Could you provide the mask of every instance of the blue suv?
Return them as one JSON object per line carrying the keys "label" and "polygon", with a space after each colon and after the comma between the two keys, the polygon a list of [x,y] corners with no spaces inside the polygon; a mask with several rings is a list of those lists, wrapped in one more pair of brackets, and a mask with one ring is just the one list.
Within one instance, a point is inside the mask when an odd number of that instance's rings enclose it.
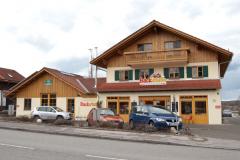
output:
{"label": "blue suv", "polygon": [[130,114],[129,120],[129,124],[131,129],[135,128],[137,126],[145,125],[149,125],[150,127],[154,127],[158,129],[165,128],[175,127],[177,129],[182,129],[182,121],[180,117],[179,117],[175,114],[167,110],[151,106],[147,105],[143,105],[145,106],[134,106]]}

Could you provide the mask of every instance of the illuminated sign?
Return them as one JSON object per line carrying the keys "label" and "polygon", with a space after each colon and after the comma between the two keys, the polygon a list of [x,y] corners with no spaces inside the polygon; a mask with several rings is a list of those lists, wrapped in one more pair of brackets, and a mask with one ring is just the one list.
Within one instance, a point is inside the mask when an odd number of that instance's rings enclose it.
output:
{"label": "illuminated sign", "polygon": [[160,73],[158,73],[154,74],[156,73],[153,74],[148,78],[149,77],[145,78],[147,77],[142,78],[141,76],[140,80],[140,85],[166,85],[167,83],[166,79],[163,77],[162,77]]}

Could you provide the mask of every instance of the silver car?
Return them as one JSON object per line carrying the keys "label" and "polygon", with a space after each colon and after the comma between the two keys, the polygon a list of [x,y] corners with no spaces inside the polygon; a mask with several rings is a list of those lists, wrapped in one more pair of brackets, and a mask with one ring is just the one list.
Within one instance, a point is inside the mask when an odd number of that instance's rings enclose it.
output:
{"label": "silver car", "polygon": [[44,120],[60,120],[67,119],[65,120],[71,119],[70,113],[69,112],[65,112],[61,109],[57,107],[45,106],[42,106],[38,107],[34,108],[34,109],[31,114],[31,118],[33,118],[35,120],[41,119]]}

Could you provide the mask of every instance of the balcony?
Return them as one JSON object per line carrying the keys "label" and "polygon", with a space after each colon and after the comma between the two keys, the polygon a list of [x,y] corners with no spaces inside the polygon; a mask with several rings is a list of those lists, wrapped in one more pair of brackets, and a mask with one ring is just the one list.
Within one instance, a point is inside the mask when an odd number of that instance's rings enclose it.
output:
{"label": "balcony", "polygon": [[168,50],[150,51],[146,51],[128,52],[124,52],[125,58],[127,65],[132,66],[130,67],[149,66],[166,66],[179,65],[183,65],[188,63],[188,57],[189,49],[183,48],[179,49]]}

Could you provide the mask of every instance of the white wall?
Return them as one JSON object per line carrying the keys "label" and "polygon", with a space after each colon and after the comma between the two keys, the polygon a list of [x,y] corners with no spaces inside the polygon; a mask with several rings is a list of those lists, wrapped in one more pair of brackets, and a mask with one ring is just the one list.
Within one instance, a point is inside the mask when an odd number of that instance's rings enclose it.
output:
{"label": "white wall", "polygon": [[64,111],[68,110],[67,109],[67,104],[66,100],[67,102],[67,97],[57,97],[57,98],[56,102],[57,100],[56,105],[57,107],[62,109]]}
{"label": "white wall", "polygon": [[[88,98],[79,97],[75,98],[76,105],[75,103],[76,108],[74,109],[76,109],[75,112],[75,116],[77,119],[86,120],[87,116],[89,112],[92,108],[96,108],[97,107],[96,103],[97,105],[97,98]],[[81,105],[81,101],[83,103],[88,103],[88,105],[86,106]]]}
{"label": "white wall", "polygon": [[[180,80],[186,80],[190,78],[187,78],[187,66],[199,66],[208,65],[208,72],[209,76],[208,79],[218,79],[219,77],[218,66],[218,62],[204,62],[200,63],[201,62],[197,63],[189,63],[186,65],[184,65],[184,72],[185,76],[184,76],[185,78]],[[116,82],[115,79],[115,70],[128,70],[132,69],[131,67],[108,67],[107,70],[107,82],[110,83]],[[154,72],[156,73],[160,73],[163,77],[164,75],[164,73],[163,68],[165,67],[154,67]],[[132,82],[136,81],[135,78],[135,70],[133,69],[133,81]],[[175,66],[178,67],[183,67],[183,66]],[[191,77],[190,79],[192,79]],[[205,77],[204,79],[206,79]],[[124,82],[126,82],[125,80]]]}
{"label": "white wall", "polygon": [[180,96],[195,95],[204,95],[208,96],[208,102],[209,124],[222,124],[222,120],[221,109],[216,109],[215,106],[217,105],[221,105],[221,99],[220,95],[219,90],[213,90],[209,91],[208,90],[204,91],[173,91],[153,92],[127,92],[121,93],[123,92],[117,93],[100,93],[99,96],[99,100],[103,102],[102,106],[105,107],[107,106],[106,101],[107,97],[110,96],[129,96],[131,102],[135,101],[135,102],[139,103],[139,96],[171,96],[171,101],[173,101],[173,97],[175,96],[176,103],[177,102],[179,102],[179,98]]}

